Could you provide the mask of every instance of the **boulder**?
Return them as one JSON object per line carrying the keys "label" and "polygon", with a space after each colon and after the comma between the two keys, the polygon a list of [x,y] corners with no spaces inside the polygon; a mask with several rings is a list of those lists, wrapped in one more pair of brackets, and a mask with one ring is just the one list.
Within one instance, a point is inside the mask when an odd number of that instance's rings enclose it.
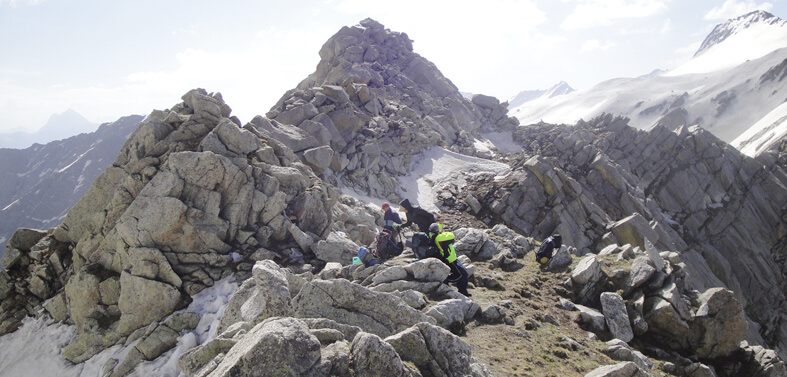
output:
{"label": "boulder", "polygon": [[628,342],[632,340],[634,336],[630,323],[625,304],[621,296],[617,293],[603,292],[600,297],[603,312],[606,324],[614,337],[623,341]]}
{"label": "boulder", "polygon": [[748,327],[743,309],[732,291],[722,288],[712,288],[702,294],[699,299],[700,306],[691,324],[691,342],[699,358],[709,359],[725,357],[739,349],[739,344],[745,339]]}
{"label": "boulder", "polygon": [[146,326],[154,321],[159,321],[173,312],[180,305],[181,295],[177,288],[169,284],[138,277],[124,271],[121,275],[120,282],[121,287],[118,305],[121,315],[117,331],[120,335],[127,335],[139,328]]}
{"label": "boulder", "polygon": [[285,271],[273,261],[269,260],[256,262],[252,269],[253,278],[246,280],[230,299],[219,324],[217,332],[221,333],[237,322],[246,322],[253,326],[266,318],[280,316],[290,316],[292,312],[290,297],[289,283]]}
{"label": "boulder", "polygon": [[656,271],[656,270],[650,258],[646,256],[642,256],[635,259],[632,265],[628,276],[625,282],[624,291],[626,295],[632,292],[650,279]]}
{"label": "boulder", "polygon": [[5,271],[8,271],[16,265],[22,258],[24,254],[18,249],[11,248],[0,258],[0,265],[2,265]]}
{"label": "boulder", "polygon": [[391,344],[403,361],[414,363],[422,375],[445,376],[464,376],[473,375],[472,370],[473,360],[469,344],[459,337],[442,328],[425,323],[419,323],[408,329],[385,339],[387,343]]}
{"label": "boulder", "polygon": [[572,272],[571,278],[575,284],[594,284],[601,276],[602,272],[601,267],[595,255],[589,255],[581,260],[577,265]]}
{"label": "boulder", "polygon": [[375,292],[367,288],[342,279],[331,281],[315,280],[305,284],[298,295],[292,300],[295,316],[301,318],[324,318],[348,325],[357,326],[371,333],[387,337],[403,330],[419,322],[437,323],[434,319],[412,308],[399,298],[391,294]]}
{"label": "boulder", "polygon": [[19,228],[11,236],[7,244],[7,248],[12,249],[16,249],[24,251],[30,251],[34,245],[47,235],[47,231],[27,228]]}
{"label": "boulder", "polygon": [[451,328],[458,325],[463,328],[464,323],[474,317],[480,309],[479,305],[471,300],[463,299],[450,299],[441,301],[430,308],[425,314],[435,319],[438,325],[445,328]]}
{"label": "boulder", "polygon": [[218,377],[243,376],[297,376],[304,375],[319,362],[321,356],[319,340],[311,334],[308,327],[301,321],[294,318],[271,318],[256,325],[240,338],[216,367],[210,375]]}
{"label": "boulder", "polygon": [[566,268],[572,264],[573,260],[568,246],[563,245],[552,257],[547,264],[547,269],[551,271],[555,271],[560,270]]}
{"label": "boulder", "polygon": [[589,327],[591,331],[599,333],[604,331],[606,328],[606,324],[604,315],[600,312],[592,308],[587,307],[583,305],[575,304],[574,307],[579,311],[580,315],[579,319],[581,323]]}
{"label": "boulder", "polygon": [[630,244],[641,249],[646,249],[645,239],[654,240],[659,240],[658,236],[649,223],[640,213],[636,213],[608,226],[608,228],[615,237],[619,244]]}
{"label": "boulder", "polygon": [[493,109],[497,108],[500,104],[499,100],[494,97],[481,94],[474,94],[472,98],[472,102],[477,105],[481,107],[489,109]]}
{"label": "boulder", "polygon": [[398,376],[404,376],[406,368],[393,346],[385,342],[378,335],[362,332],[354,338],[350,347],[350,355],[352,375],[357,377]]}
{"label": "boulder", "polygon": [[638,367],[643,370],[648,370],[653,368],[653,363],[644,355],[640,352],[633,349],[625,342],[619,339],[614,339],[607,342],[606,343],[609,347],[603,352],[611,358],[618,361],[631,361],[637,364]]}
{"label": "boulder", "polygon": [[651,377],[651,375],[643,371],[633,362],[622,362],[618,364],[605,366],[600,367],[586,374],[585,377]]}
{"label": "boulder", "polygon": [[436,258],[429,258],[417,261],[404,267],[412,273],[414,279],[418,281],[435,282],[441,282],[445,280],[450,273],[450,267]]}
{"label": "boulder", "polygon": [[357,256],[359,246],[350,239],[335,232],[331,232],[325,240],[321,240],[311,247],[318,258],[326,262],[337,262],[345,265],[351,263],[354,256]]}

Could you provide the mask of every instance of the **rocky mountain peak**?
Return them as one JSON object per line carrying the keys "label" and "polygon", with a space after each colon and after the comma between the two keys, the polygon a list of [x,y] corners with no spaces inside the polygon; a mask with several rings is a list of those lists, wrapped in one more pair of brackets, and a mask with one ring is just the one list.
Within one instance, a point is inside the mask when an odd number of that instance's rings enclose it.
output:
{"label": "rocky mountain peak", "polygon": [[561,95],[567,94],[576,91],[569,84],[564,81],[562,81],[555,85],[551,88],[547,90],[547,94],[549,98],[552,98]]}
{"label": "rocky mountain peak", "polygon": [[730,20],[716,26],[711,33],[707,36],[694,56],[698,56],[712,47],[717,45],[723,42],[731,36],[750,28],[755,25],[770,25],[774,27],[784,27],[787,23],[783,20],[766,11],[758,10]]}

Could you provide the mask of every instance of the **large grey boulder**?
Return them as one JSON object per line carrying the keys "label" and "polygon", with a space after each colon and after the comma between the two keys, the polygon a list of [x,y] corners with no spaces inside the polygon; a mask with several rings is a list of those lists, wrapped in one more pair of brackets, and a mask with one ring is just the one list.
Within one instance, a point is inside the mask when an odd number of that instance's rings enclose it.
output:
{"label": "large grey boulder", "polygon": [[304,375],[317,364],[321,356],[319,340],[311,334],[308,327],[298,319],[292,318],[272,318],[262,322],[251,329],[228,351],[226,355],[211,373],[210,376],[220,377],[239,376],[297,376]]}
{"label": "large grey boulder", "polygon": [[573,260],[568,246],[562,245],[560,249],[556,251],[552,258],[548,262],[546,266],[548,270],[553,271],[561,270],[570,266]]}
{"label": "large grey boulder", "polygon": [[607,326],[615,338],[620,339],[625,342],[631,341],[634,336],[625,304],[622,298],[619,294],[610,292],[603,292],[600,297],[602,308]]}
{"label": "large grey boulder", "polygon": [[418,281],[435,282],[441,282],[445,280],[450,273],[450,268],[446,264],[435,258],[428,258],[410,264],[404,267],[412,274],[414,279]]}
{"label": "large grey boulder", "polygon": [[625,342],[619,339],[613,339],[605,343],[609,346],[603,352],[611,358],[618,361],[631,361],[637,364],[638,367],[643,370],[648,370],[653,368],[653,364],[645,355],[638,351],[633,349]]}
{"label": "large grey boulder", "polygon": [[647,220],[640,213],[635,213],[625,218],[612,224],[608,227],[616,239],[619,244],[630,244],[635,247],[637,246],[644,250],[646,248],[645,239],[656,241],[660,239]]}
{"label": "large grey boulder", "polygon": [[391,344],[403,361],[411,362],[418,368],[422,375],[447,376],[464,376],[473,374],[472,369],[473,360],[470,345],[462,339],[442,328],[425,323],[419,323],[404,331],[384,339],[387,343]]}
{"label": "large grey boulder", "polygon": [[451,328],[456,325],[462,325],[474,317],[480,311],[480,306],[471,300],[467,299],[452,299],[441,301],[430,308],[425,314],[436,320],[438,325],[447,328]]}
{"label": "large grey boulder", "polygon": [[331,232],[325,240],[321,240],[311,247],[318,258],[327,262],[337,262],[345,265],[351,263],[353,257],[357,255],[359,247],[355,242],[344,236],[340,235],[336,232]]}
{"label": "large grey boulder", "polygon": [[632,292],[646,282],[653,276],[657,269],[654,267],[653,263],[649,257],[643,256],[635,259],[624,284],[625,284],[624,291],[626,295]]}
{"label": "large grey boulder", "polygon": [[232,297],[225,308],[225,312],[220,321],[217,332],[221,333],[237,322],[248,322],[253,326],[265,318],[287,316],[292,316],[292,309],[290,301],[289,281],[284,270],[274,262],[270,260],[256,262],[252,269],[252,279],[248,279]]}
{"label": "large grey boulder", "polygon": [[409,368],[405,366],[394,347],[383,341],[378,335],[362,332],[353,339],[350,349],[351,366],[354,376],[363,377],[377,377],[390,376],[394,377],[407,376],[411,375]]}
{"label": "large grey boulder", "polygon": [[575,304],[574,306],[580,313],[580,322],[588,326],[591,331],[600,333],[606,329],[606,323],[605,318],[603,314],[597,310],[583,305]]}
{"label": "large grey boulder", "polygon": [[177,288],[169,284],[142,278],[123,272],[120,278],[121,287],[118,305],[121,315],[117,330],[120,335],[127,335],[139,328],[146,326],[154,321],[158,321],[170,314],[180,305],[181,295]]}
{"label": "large grey boulder", "polygon": [[327,318],[343,324],[357,326],[371,333],[386,337],[401,331],[419,322],[435,323],[434,319],[412,308],[399,298],[392,294],[376,292],[343,279],[329,281],[314,280],[305,284],[298,295],[292,300],[295,316],[302,318]]}
{"label": "large grey boulder", "polygon": [[12,235],[7,244],[7,248],[12,249],[16,249],[24,251],[30,251],[34,245],[47,235],[47,231],[28,228],[19,228]]}
{"label": "large grey boulder", "polygon": [[602,272],[601,267],[595,255],[591,255],[582,259],[577,265],[572,272],[571,277],[574,283],[581,284],[594,284],[601,276]]}
{"label": "large grey boulder", "polygon": [[713,288],[703,293],[699,298],[700,306],[691,324],[692,335],[691,342],[699,357],[711,359],[728,356],[739,348],[740,343],[745,339],[748,327],[743,309],[732,291],[722,288]]}

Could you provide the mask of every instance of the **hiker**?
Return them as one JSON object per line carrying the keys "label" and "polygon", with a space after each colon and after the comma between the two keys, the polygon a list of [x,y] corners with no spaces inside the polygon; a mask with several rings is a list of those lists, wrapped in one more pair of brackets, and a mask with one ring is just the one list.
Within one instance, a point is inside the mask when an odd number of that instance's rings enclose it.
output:
{"label": "hiker", "polygon": [[559,250],[562,245],[562,236],[557,233],[553,235],[548,237],[542,241],[541,245],[535,255],[536,256],[536,260],[541,266],[545,266],[553,256],[553,251]]}
{"label": "hiker", "polygon": [[451,268],[451,273],[443,283],[455,283],[458,289],[459,293],[467,297],[471,297],[471,294],[467,291],[469,275],[462,263],[458,259],[453,244],[456,236],[451,232],[442,232],[442,226],[436,222],[429,225],[429,237],[431,238],[433,246],[438,250],[437,257]]}
{"label": "hiker", "polygon": [[393,211],[390,206],[388,202],[384,202],[381,207],[384,212],[383,227],[384,229],[395,230],[394,224],[402,224],[402,221],[398,213]]}
{"label": "hiker", "polygon": [[404,199],[400,204],[400,208],[403,209],[407,217],[407,222],[400,227],[409,227],[414,223],[418,226],[418,230],[421,232],[427,233],[431,224],[437,222],[435,215],[417,206],[413,206],[408,199]]}

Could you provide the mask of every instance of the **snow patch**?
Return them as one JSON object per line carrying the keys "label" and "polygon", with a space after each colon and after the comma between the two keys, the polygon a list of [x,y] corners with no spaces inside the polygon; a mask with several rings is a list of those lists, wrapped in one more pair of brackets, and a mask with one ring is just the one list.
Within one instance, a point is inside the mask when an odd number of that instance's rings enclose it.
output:
{"label": "snow patch", "polygon": [[0,211],[4,211],[8,209],[14,205],[14,204],[18,203],[20,199],[18,199],[14,201],[5,207],[1,210]]}
{"label": "snow patch", "polygon": [[[122,361],[126,354],[136,345],[137,341],[126,347],[119,345],[107,349],[96,355],[84,363],[75,365],[64,359],[61,350],[74,339],[76,334],[74,326],[61,324],[47,324],[47,315],[37,319],[30,317],[24,319],[22,327],[16,332],[0,337],[0,366],[0,377],[38,377],[43,376],[86,377],[101,376],[102,368],[109,359],[116,359]],[[177,376],[182,375],[177,364],[177,358],[195,346],[203,344],[215,337],[219,321],[230,298],[240,285],[231,277],[216,282],[210,287],[192,297],[194,301],[183,312],[191,312],[200,315],[201,319],[196,329],[192,331],[185,331],[181,333],[176,347],[162,355],[154,361],[141,363],[129,376]]]}
{"label": "snow patch", "polygon": [[787,103],[783,103],[765,116],[730,143],[730,144],[741,152],[751,157],[755,157],[760,153],[767,150],[774,144],[786,136],[787,136]]}
{"label": "snow patch", "polygon": [[464,175],[471,175],[483,173],[494,173],[499,180],[511,172],[509,165],[493,161],[463,155],[446,150],[442,148],[433,147],[415,156],[409,173],[399,179],[400,184],[399,189],[401,196],[407,198],[412,202],[431,212],[438,212],[435,189],[441,188],[444,184],[455,183],[461,187],[465,184]]}

